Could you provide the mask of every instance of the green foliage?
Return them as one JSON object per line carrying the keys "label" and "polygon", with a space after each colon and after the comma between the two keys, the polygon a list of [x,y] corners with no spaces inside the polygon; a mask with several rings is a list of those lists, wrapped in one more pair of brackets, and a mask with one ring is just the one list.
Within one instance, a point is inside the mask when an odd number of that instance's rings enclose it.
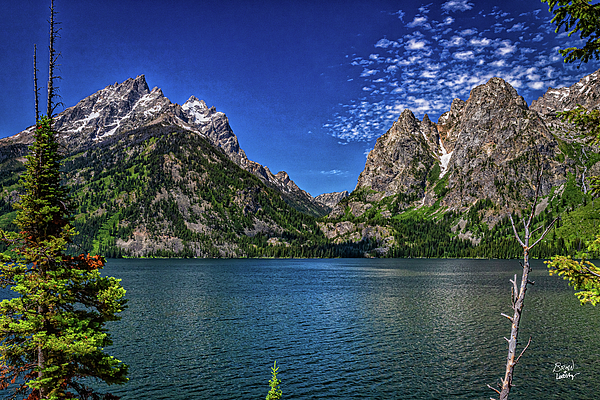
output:
{"label": "green foliage", "polygon": [[279,387],[281,381],[277,377],[279,367],[276,366],[276,360],[272,368],[271,366],[271,370],[272,376],[269,382],[270,390],[266,396],[266,400],[277,400],[282,398],[282,392]]}
{"label": "green foliage", "polygon": [[447,193],[449,189],[447,187],[449,177],[446,175],[435,184],[434,188],[434,192],[437,196],[441,198],[442,197]]}
{"label": "green foliage", "polygon": [[[75,233],[69,222],[71,209],[67,190],[60,181],[61,158],[50,118],[42,117],[37,125],[34,142],[26,162],[26,171],[21,180],[25,192],[16,206],[18,210],[14,223],[18,226],[18,232],[7,232],[0,230],[0,239],[9,246],[9,252],[3,255],[0,264],[0,287],[11,289],[18,297],[0,302],[0,389],[10,390],[14,395],[34,399],[62,399],[98,397],[92,390],[81,383],[82,379],[96,378],[109,384],[126,382],[127,366],[103,352],[103,348],[112,344],[110,336],[105,326],[106,322],[120,320],[117,314],[125,308],[124,290],[117,279],[99,275],[105,260],[98,256],[81,255],[75,256],[67,255],[65,251]],[[106,400],[115,397],[105,394]]]}
{"label": "green foliage", "polygon": [[[565,58],[565,62],[572,62],[576,60],[587,62],[592,58],[600,59],[600,4],[590,4],[590,0],[541,0],[549,4],[550,9],[555,15],[552,21],[557,25],[557,32],[563,25],[570,35],[579,32],[581,39],[588,39],[583,48],[569,48],[559,51]],[[586,259],[588,254],[583,254],[581,261],[573,260],[569,257],[559,256],[553,257],[552,261],[548,263],[549,272],[564,277],[574,289],[580,291],[575,293],[582,304],[589,303],[596,305],[600,300],[600,269]],[[572,124],[581,137],[585,139],[592,145],[598,146],[600,142],[600,110],[588,110],[579,105],[575,109],[558,114],[563,121]],[[593,176],[589,178],[591,182],[591,193],[597,196],[600,194],[600,176]],[[600,235],[588,246],[588,251],[596,255],[600,253]]]}
{"label": "green foliage", "polygon": [[[555,275],[562,276],[565,280],[569,281],[569,285],[579,292],[574,293],[579,299],[582,304],[589,303],[595,306],[600,300],[600,269],[584,258],[578,261],[568,256],[555,256],[547,264],[550,275]],[[590,246],[590,250],[596,251],[600,250],[600,235]]]}
{"label": "green foliage", "polygon": [[429,171],[427,178],[428,183],[431,185],[435,183],[439,178],[441,171],[440,165],[436,162]]}
{"label": "green foliage", "polygon": [[549,11],[553,13],[554,17],[551,21],[557,26],[556,30],[557,34],[563,27],[570,37],[573,33],[578,33],[580,38],[587,41],[582,48],[572,47],[560,50],[560,54],[564,57],[567,63],[579,61],[586,63],[591,59],[600,60],[600,23],[600,5],[596,4],[590,4],[591,0],[542,0],[542,2],[547,3],[549,7]]}

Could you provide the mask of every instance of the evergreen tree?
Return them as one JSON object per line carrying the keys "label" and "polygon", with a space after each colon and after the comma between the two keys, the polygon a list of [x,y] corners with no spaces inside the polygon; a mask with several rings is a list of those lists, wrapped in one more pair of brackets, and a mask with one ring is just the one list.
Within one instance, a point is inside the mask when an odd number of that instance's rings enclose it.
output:
{"label": "evergreen tree", "polygon": [[[549,9],[554,15],[552,21],[557,27],[556,32],[563,28],[570,34],[578,33],[582,39],[587,39],[586,44],[581,48],[571,47],[559,51],[565,58],[565,62],[587,62],[591,59],[600,59],[600,4],[590,4],[590,0],[541,0],[549,5]],[[567,256],[555,256],[548,264],[550,275],[555,274],[563,277],[576,290],[580,290],[576,294],[582,304],[589,303],[596,305],[600,300],[600,269],[586,259],[586,254],[579,262]],[[572,110],[560,113],[563,121],[571,123],[580,136],[587,139],[589,144],[596,146],[600,145],[600,110],[588,110],[583,107],[579,106]],[[600,192],[600,176],[590,176],[592,194],[598,196]],[[594,242],[590,243],[587,250],[591,253],[597,253],[600,249],[600,234]]]}
{"label": "evergreen tree", "polygon": [[[95,378],[109,384],[126,382],[127,366],[104,352],[103,348],[111,344],[110,336],[105,326],[106,322],[120,320],[117,314],[125,308],[124,290],[117,279],[99,275],[104,263],[103,257],[86,255],[72,256],[65,253],[75,233],[70,224],[71,209],[67,188],[61,184],[60,169],[62,158],[52,124],[52,115],[46,115],[37,120],[33,143],[26,161],[26,170],[21,181],[25,191],[16,207],[18,211],[15,223],[20,231],[12,233],[0,232],[0,239],[9,245],[9,251],[2,255],[0,266],[0,287],[11,289],[18,297],[0,302],[0,389],[9,390],[14,398],[39,399],[116,398],[110,394],[100,395],[81,383],[82,378]],[[54,48],[54,40],[57,36],[54,26],[54,7],[52,1],[50,27],[50,69],[48,103],[48,114],[53,113],[55,90],[53,73],[57,57]],[[36,115],[37,111],[37,79],[34,78],[36,91]]]}

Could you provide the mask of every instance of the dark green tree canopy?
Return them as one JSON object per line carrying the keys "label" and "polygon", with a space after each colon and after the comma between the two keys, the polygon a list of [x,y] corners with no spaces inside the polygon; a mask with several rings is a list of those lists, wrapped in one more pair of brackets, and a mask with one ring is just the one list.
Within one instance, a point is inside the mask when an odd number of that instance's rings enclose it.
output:
{"label": "dark green tree canopy", "polygon": [[560,50],[560,54],[564,57],[565,62],[570,63],[579,60],[586,63],[591,59],[600,60],[600,4],[590,4],[591,0],[542,0],[542,2],[547,3],[549,7],[549,11],[555,15],[552,21],[557,27],[556,30],[557,34],[562,28],[570,35],[578,33],[581,39],[586,40],[585,45],[581,48],[571,47]]}

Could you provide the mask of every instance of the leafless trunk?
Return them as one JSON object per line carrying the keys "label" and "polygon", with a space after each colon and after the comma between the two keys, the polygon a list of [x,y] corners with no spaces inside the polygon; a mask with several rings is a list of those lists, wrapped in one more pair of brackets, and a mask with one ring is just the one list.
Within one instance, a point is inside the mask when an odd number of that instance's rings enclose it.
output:
{"label": "leafless trunk", "polygon": [[54,86],[54,80],[61,78],[59,76],[55,76],[55,69],[60,65],[56,63],[61,53],[57,53],[54,46],[56,38],[58,38],[60,29],[56,29],[54,26],[60,24],[54,21],[55,12],[54,9],[54,0],[51,0],[51,11],[49,24],[50,24],[49,60],[49,74],[47,90],[47,117],[52,118],[55,109],[60,103],[55,103],[54,100],[57,95],[57,87]]}
{"label": "leafless trunk", "polygon": [[38,46],[34,45],[34,55],[33,59],[34,67],[34,80],[35,102],[35,114],[36,124],[38,120],[39,122],[39,92],[37,76],[38,69],[37,68],[37,63],[36,59],[37,47]]}
{"label": "leafless trunk", "polygon": [[536,192],[532,208],[527,221],[523,218],[523,223],[525,231],[522,240],[519,235],[511,214],[510,219],[515,237],[523,248],[523,270],[520,287],[521,288],[517,288],[517,275],[510,281],[512,284],[512,291],[511,300],[513,312],[512,317],[503,313],[501,315],[509,319],[512,324],[510,338],[505,338],[508,343],[508,353],[506,365],[505,375],[497,389],[489,385],[487,386],[500,395],[499,399],[504,400],[508,399],[514,376],[514,368],[531,343],[531,336],[526,344],[517,357],[518,336],[521,318],[524,306],[524,300],[528,284],[534,284],[529,279],[529,274],[531,270],[529,259],[529,251],[544,238],[556,222],[558,217],[554,219],[535,242],[530,245],[530,241],[532,241],[532,235],[544,226],[531,230],[531,226],[540,192],[542,171],[540,171],[537,184]]}

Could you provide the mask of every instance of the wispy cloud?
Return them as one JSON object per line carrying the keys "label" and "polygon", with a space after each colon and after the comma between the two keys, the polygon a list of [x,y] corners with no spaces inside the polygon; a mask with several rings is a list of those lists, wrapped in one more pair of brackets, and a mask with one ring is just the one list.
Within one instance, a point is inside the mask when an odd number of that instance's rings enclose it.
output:
{"label": "wispy cloud", "polygon": [[348,171],[344,171],[336,169],[332,169],[334,170],[325,171],[321,171],[319,172],[323,175],[332,176],[340,176],[347,175],[348,173]]}
{"label": "wispy cloud", "polygon": [[446,2],[442,5],[442,9],[453,12],[461,11],[465,11],[469,10],[473,8],[473,3],[470,3],[466,0],[451,0]]}
{"label": "wispy cloud", "polygon": [[[325,126],[330,134],[345,141],[369,141],[383,134],[407,107],[420,118],[426,113],[435,121],[440,114],[449,110],[453,98],[467,99],[472,88],[485,83],[494,76],[501,77],[519,90],[519,94],[526,96],[540,95],[549,87],[570,85],[578,79],[573,72],[573,66],[563,64],[556,42],[565,48],[575,42],[572,38],[558,39],[548,17],[541,18],[540,10],[514,15],[495,6],[489,11],[477,10],[472,1],[453,0],[443,3],[442,10],[436,10],[430,5],[423,6],[408,22],[398,22],[403,28],[399,37],[382,36],[373,41],[373,48],[380,52],[375,54],[356,54],[351,57],[349,77],[359,84],[357,88],[363,95],[342,105]],[[404,18],[406,13],[393,13]],[[585,72],[579,70],[579,77]]]}

